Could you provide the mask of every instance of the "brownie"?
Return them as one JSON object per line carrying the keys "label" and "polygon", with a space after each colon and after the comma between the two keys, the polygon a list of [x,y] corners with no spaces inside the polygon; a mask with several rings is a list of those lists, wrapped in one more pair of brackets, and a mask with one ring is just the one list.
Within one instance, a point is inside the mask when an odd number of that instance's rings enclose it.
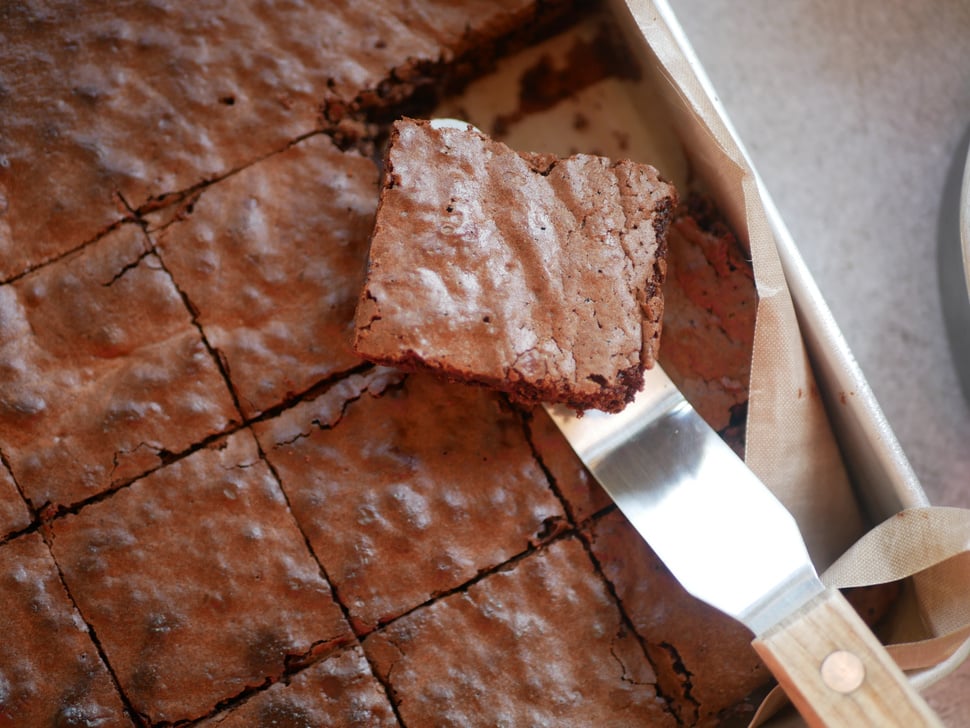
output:
{"label": "brownie", "polygon": [[65,591],[48,548],[38,534],[28,534],[0,547],[0,628],[3,638],[0,648],[0,726],[96,726],[110,728],[134,725],[126,713],[119,694],[84,622]]}
{"label": "brownie", "polygon": [[373,728],[397,726],[390,704],[382,687],[375,679],[359,646],[355,645],[328,656],[304,670],[254,695],[242,704],[197,724],[201,728],[312,728],[318,726],[339,726],[343,728]]}
{"label": "brownie", "polygon": [[251,417],[305,390],[319,380],[349,370],[362,361],[352,351],[353,312],[363,279],[367,246],[377,199],[377,168],[371,160],[337,150],[329,138],[317,134],[202,191],[178,220],[155,234],[159,254],[180,290],[187,296],[208,341],[222,356],[244,414]]}
{"label": "brownie", "polygon": [[770,682],[771,676],[750,645],[753,635],[745,626],[688,594],[619,511],[614,511],[591,523],[587,531],[592,551],[630,617],[637,633],[647,645],[665,694],[674,696],[674,708],[685,725],[708,724],[721,712],[737,704],[754,691]]}
{"label": "brownie", "polygon": [[519,153],[471,128],[436,128],[428,122],[404,119],[394,125],[385,165],[384,180],[370,251],[367,278],[357,312],[356,350],[371,361],[403,368],[429,370],[450,379],[481,384],[503,391],[524,402],[561,402],[579,410],[593,408],[618,412],[643,385],[643,369],[654,363],[660,333],[666,228],[676,192],[648,165],[581,154],[565,158]]}
{"label": "brownie", "polygon": [[442,593],[457,588],[481,572],[506,561],[562,527],[563,513],[532,453],[518,417],[491,391],[442,383],[426,375],[408,376],[380,370],[350,378],[321,396],[254,427],[269,461],[275,467],[296,517],[359,632],[366,632]]}
{"label": "brownie", "polygon": [[227,428],[238,417],[228,389],[176,289],[137,225],[123,225],[92,245],[0,288],[0,446],[25,496],[36,509],[73,505],[157,467],[165,458]]}
{"label": "brownie", "polygon": [[468,726],[586,725],[593,726],[677,726],[656,689],[656,678],[639,642],[628,630],[617,607],[577,538],[557,541],[458,592],[411,613],[364,640],[364,648],[387,685],[405,725]]}
{"label": "brownie", "polygon": [[0,461],[0,541],[12,532],[25,528],[31,522],[31,515],[20,493],[12,476],[6,466]]}
{"label": "brownie", "polygon": [[95,629],[108,660],[132,706],[151,723],[182,721],[206,716],[222,701],[281,677],[290,661],[311,659],[314,653],[353,639],[351,632],[287,507],[279,485],[260,456],[253,435],[245,429],[165,467],[81,511],[52,522],[53,553],[83,617]]}
{"label": "brownie", "polygon": [[562,499],[574,522],[580,523],[613,504],[612,499],[598,483],[576,454],[555,423],[541,406],[529,411],[528,421],[530,440],[538,457]]}
{"label": "brownie", "polygon": [[[707,199],[694,194],[686,206],[679,211],[669,230],[668,278],[665,284],[664,345],[660,357],[664,369],[703,418],[716,430],[724,434],[731,426],[743,425],[748,397],[757,303],[757,293],[750,259]],[[743,433],[734,433],[731,438],[735,446],[743,446]]]}
{"label": "brownie", "polygon": [[80,14],[73,2],[26,0],[0,7],[4,41],[0,46],[0,271],[0,282],[90,241],[134,209],[146,209],[174,194],[228,174],[357,109],[379,109],[400,104],[445,74],[468,74],[488,59],[509,34],[527,35],[540,21],[561,15],[568,3],[515,0],[452,3],[445,0],[375,4],[345,0],[314,3],[265,3],[249,0],[228,5],[217,0],[164,4],[141,0],[90,0]]}

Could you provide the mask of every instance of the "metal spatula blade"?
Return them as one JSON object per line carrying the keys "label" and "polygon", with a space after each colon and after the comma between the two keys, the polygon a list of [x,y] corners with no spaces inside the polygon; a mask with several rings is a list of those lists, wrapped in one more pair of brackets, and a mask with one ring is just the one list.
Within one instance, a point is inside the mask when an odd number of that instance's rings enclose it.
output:
{"label": "metal spatula blade", "polygon": [[[823,591],[794,518],[712,428],[695,411],[659,365],[645,372],[646,385],[635,401],[615,416],[594,409],[577,418],[568,408],[557,406],[546,408],[578,455],[642,536],[691,594],[741,621],[757,634]],[[744,579],[737,579],[738,565],[744,565]]]}
{"label": "metal spatula blade", "polygon": [[579,417],[561,405],[546,408],[575,451],[633,525],[689,592],[746,624],[756,635],[754,646],[809,724],[823,726],[939,726],[939,721],[860,618],[837,591],[824,588],[815,571],[794,518],[777,499],[696,412],[658,365],[645,373],[646,385],[634,402],[618,415],[590,411]]}

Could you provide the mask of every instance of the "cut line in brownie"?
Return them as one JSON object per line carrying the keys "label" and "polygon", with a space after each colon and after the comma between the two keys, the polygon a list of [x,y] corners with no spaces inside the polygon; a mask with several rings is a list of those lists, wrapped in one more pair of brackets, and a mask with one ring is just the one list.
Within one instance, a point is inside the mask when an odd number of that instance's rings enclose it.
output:
{"label": "cut line in brownie", "polygon": [[351,641],[354,637],[288,509],[279,485],[261,456],[251,432],[242,430],[150,474],[98,502],[51,522],[52,548],[67,585],[86,621],[93,627],[124,692],[133,707],[153,725],[201,718],[225,701],[282,676],[290,660],[311,660],[313,655]]}
{"label": "cut line in brownie", "polygon": [[34,508],[71,506],[157,467],[169,453],[179,453],[230,426],[238,417],[227,386],[173,283],[155,255],[149,252],[142,230],[137,225],[123,225],[96,243],[0,288],[0,446],[18,483]]}
{"label": "cut line in brownie", "polygon": [[383,3],[377,13],[370,4],[342,1],[272,5],[249,1],[226,4],[212,0],[166,5],[96,1],[86,3],[83,16],[62,1],[40,11],[31,4],[4,4],[4,42],[0,47],[0,117],[5,121],[0,143],[0,282],[76,248],[136,210],[230,172],[282,148],[300,136],[332,124],[351,111],[359,117],[402,104],[417,94],[437,89],[443,76],[467,77],[489,61],[509,36],[530,36],[542,25],[564,14],[572,3],[514,0],[510,2],[431,0],[417,4]]}
{"label": "cut line in brownie", "polygon": [[84,622],[65,591],[49,549],[37,533],[19,537],[0,547],[0,627],[3,635],[0,660],[0,726],[94,726],[113,728],[133,725],[126,712],[120,696]]}
{"label": "cut line in brownie", "polygon": [[537,455],[562,497],[575,523],[580,524],[598,512],[612,505],[613,501],[584,465],[557,426],[543,408],[537,406],[528,414],[529,437]]}
{"label": "cut line in brownie", "polygon": [[191,204],[191,212],[156,234],[158,253],[178,286],[198,312],[196,318],[210,343],[221,355],[245,416],[252,417],[304,391],[322,379],[357,366],[362,362],[352,349],[354,306],[363,280],[367,246],[377,200],[378,175],[375,163],[354,153],[339,151],[328,138],[319,134],[203,190]]}
{"label": "cut line in brownie", "polygon": [[553,542],[462,590],[417,610],[365,638],[362,645],[387,686],[405,725],[458,726],[677,726],[656,688],[656,677],[636,637],[626,627],[619,610],[578,539],[570,536]]}
{"label": "cut line in brownie", "polygon": [[688,594],[619,511],[613,511],[590,523],[586,532],[592,552],[623,605],[637,633],[644,641],[658,671],[659,683],[667,695],[674,696],[674,708],[686,726],[709,722],[720,712],[738,704],[750,694],[771,681],[771,676],[750,645],[753,635],[745,626]]}
{"label": "cut line in brownie", "polygon": [[677,192],[648,165],[587,155],[565,157],[517,152],[474,129],[436,128],[429,122],[406,119],[394,124],[385,164],[383,186],[370,250],[367,278],[358,307],[355,349],[371,361],[411,370],[425,369],[455,380],[480,384],[504,391],[521,402],[561,402],[579,410],[593,408],[618,412],[643,385],[643,369],[653,365],[659,343],[666,250],[665,235]]}
{"label": "cut line in brownie", "polygon": [[279,475],[293,511],[359,633],[364,633],[510,559],[563,528],[566,519],[530,449],[519,418],[494,391],[444,383],[428,376],[377,369],[367,374],[350,377],[314,400],[299,405],[272,420],[253,425],[265,453]]}
{"label": "cut line in brownie", "polygon": [[353,645],[324,658],[294,675],[250,697],[242,704],[196,724],[200,728],[252,728],[256,726],[268,728],[309,728],[317,726],[338,726],[342,728],[390,728],[399,726],[383,688],[374,677],[359,645]]}
{"label": "cut line in brownie", "polygon": [[0,462],[0,542],[11,533],[20,530],[29,525],[32,519],[30,512],[19,491],[13,477],[4,463]]}

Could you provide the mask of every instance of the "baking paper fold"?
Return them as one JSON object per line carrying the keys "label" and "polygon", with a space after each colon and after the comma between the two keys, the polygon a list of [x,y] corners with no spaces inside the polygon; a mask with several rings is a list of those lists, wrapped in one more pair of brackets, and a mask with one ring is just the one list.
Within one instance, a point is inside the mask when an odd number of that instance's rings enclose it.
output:
{"label": "baking paper fold", "polygon": [[[821,575],[823,582],[833,588],[861,587],[907,580],[909,586],[890,626],[893,630],[885,640],[888,652],[907,674],[917,688],[927,687],[961,663],[970,651],[970,602],[967,598],[970,569],[970,509],[923,506],[901,511],[869,531]],[[776,687],[765,699],[750,724],[751,728],[763,725],[789,704],[783,691]]]}
{"label": "baking paper fold", "polygon": [[[929,507],[900,453],[894,462],[908,472],[880,483],[868,478],[849,479],[850,444],[887,428],[873,400],[861,398],[871,411],[856,415],[877,421],[837,440],[805,345],[806,335],[835,347],[843,344],[837,331],[801,329],[791,290],[815,290],[811,281],[788,281],[779,251],[778,221],[767,212],[774,209],[670,7],[662,0],[614,0],[614,10],[623,28],[631,33],[628,43],[648,72],[656,74],[692,171],[714,199],[751,255],[759,299],[753,354],[747,427],[746,462],[796,517],[816,566],[828,585],[843,588],[903,580],[905,597],[892,613],[886,639],[888,650],[921,689],[954,669],[970,651],[970,510]],[[869,531],[861,502],[920,506],[903,510]],[[893,489],[902,481],[910,489],[904,492],[856,492],[853,487]],[[821,300],[800,301],[802,308],[823,309]],[[821,317],[809,317],[808,324],[831,317],[826,308]],[[760,721],[779,700],[771,696]],[[795,267],[794,275],[807,275],[803,268]]]}

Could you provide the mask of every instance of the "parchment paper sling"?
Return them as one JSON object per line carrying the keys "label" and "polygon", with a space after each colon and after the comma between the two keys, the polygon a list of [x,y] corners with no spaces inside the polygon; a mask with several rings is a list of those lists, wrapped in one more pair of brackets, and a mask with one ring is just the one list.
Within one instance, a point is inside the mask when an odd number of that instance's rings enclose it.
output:
{"label": "parchment paper sling", "polygon": [[[894,616],[887,644],[888,651],[918,688],[926,687],[959,665],[970,652],[970,547],[970,509],[928,506],[904,510],[867,533],[827,570],[821,575],[825,584],[838,588],[858,587],[911,579],[915,588],[911,590],[915,610],[898,609]],[[776,687],[765,699],[751,724],[752,728],[764,724],[787,704],[787,697]]]}

